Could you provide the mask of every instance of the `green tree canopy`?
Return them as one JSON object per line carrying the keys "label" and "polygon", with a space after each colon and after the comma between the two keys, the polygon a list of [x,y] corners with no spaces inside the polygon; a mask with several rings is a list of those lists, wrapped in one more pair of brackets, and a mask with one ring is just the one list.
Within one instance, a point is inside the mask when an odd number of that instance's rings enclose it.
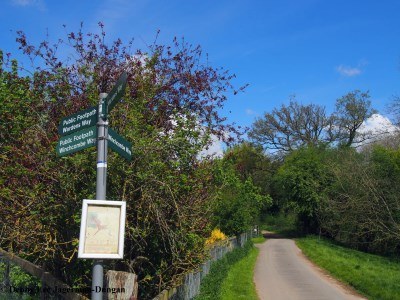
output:
{"label": "green tree canopy", "polygon": [[279,195],[286,207],[291,209],[298,214],[299,225],[303,231],[316,232],[320,227],[318,216],[320,209],[324,206],[328,196],[329,189],[333,181],[333,176],[329,164],[330,151],[323,147],[318,147],[311,146],[298,149],[285,158],[283,165],[278,170],[275,179]]}

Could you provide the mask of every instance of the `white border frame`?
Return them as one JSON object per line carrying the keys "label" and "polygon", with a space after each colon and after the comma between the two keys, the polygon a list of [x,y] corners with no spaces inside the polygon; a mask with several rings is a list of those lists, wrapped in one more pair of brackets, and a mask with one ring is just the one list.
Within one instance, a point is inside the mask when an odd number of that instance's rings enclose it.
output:
{"label": "white border frame", "polygon": [[[82,209],[80,233],[79,241],[78,258],[108,259],[123,259],[124,243],[125,226],[126,214],[126,201],[94,200],[85,199],[83,200]],[[120,225],[119,229],[118,248],[118,253],[113,254],[95,253],[85,253],[84,250],[85,241],[87,224],[87,213],[89,205],[102,206],[120,207],[121,211],[119,223]]]}

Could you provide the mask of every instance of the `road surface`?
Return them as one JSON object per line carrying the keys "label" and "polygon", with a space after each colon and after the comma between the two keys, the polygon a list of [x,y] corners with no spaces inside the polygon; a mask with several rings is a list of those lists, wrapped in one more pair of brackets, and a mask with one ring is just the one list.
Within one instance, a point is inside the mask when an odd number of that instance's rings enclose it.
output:
{"label": "road surface", "polygon": [[269,239],[262,244],[256,245],[260,250],[255,269],[254,280],[259,298],[262,300],[320,300],[364,299],[349,288],[345,287],[336,280],[324,273],[305,258],[301,251],[296,245],[293,240],[280,238],[275,239]]}

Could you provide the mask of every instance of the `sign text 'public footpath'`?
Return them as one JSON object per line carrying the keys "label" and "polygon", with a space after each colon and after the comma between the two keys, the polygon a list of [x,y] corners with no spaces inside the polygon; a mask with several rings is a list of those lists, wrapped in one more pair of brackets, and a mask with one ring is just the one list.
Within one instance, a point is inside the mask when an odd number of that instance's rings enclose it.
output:
{"label": "sign text 'public footpath'", "polygon": [[92,107],[81,111],[77,113],[64,118],[61,121],[58,128],[58,133],[62,136],[64,136],[80,130],[88,127],[96,125],[97,119],[98,118],[97,113],[97,107]]}
{"label": "sign text 'public footpath'", "polygon": [[66,136],[64,136],[59,140],[56,148],[56,152],[58,156],[64,156],[84,149],[96,145],[97,133],[97,129],[96,125],[91,127],[78,131]]}

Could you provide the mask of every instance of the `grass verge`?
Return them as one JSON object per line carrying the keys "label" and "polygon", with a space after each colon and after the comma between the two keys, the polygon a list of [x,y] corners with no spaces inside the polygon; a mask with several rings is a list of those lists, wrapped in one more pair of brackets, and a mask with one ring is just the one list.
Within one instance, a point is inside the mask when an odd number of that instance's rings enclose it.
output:
{"label": "grass verge", "polygon": [[262,236],[257,236],[259,237],[255,237],[250,240],[254,243],[252,244],[259,244],[264,242],[267,240]]}
{"label": "grass verge", "polygon": [[254,247],[252,247],[246,257],[240,260],[232,266],[228,272],[227,276],[224,280],[221,285],[221,299],[223,300],[242,299],[247,300],[258,299],[253,278],[254,268],[256,260],[258,255],[259,249]]}
{"label": "grass verge", "polygon": [[253,272],[255,263],[258,253],[258,249],[254,247],[252,242],[250,241],[242,248],[238,248],[225,255],[225,257],[213,263],[209,274],[204,279],[201,284],[200,293],[195,299],[198,300],[211,300],[252,299],[258,299],[257,296],[253,279]]}
{"label": "grass verge", "polygon": [[327,240],[309,236],[310,237],[301,238],[296,240],[297,245],[302,249],[303,253],[315,263],[330,273],[339,280],[353,287],[369,299],[390,300],[400,300],[400,261],[395,259],[386,258],[381,256],[369,254],[343,247]]}

